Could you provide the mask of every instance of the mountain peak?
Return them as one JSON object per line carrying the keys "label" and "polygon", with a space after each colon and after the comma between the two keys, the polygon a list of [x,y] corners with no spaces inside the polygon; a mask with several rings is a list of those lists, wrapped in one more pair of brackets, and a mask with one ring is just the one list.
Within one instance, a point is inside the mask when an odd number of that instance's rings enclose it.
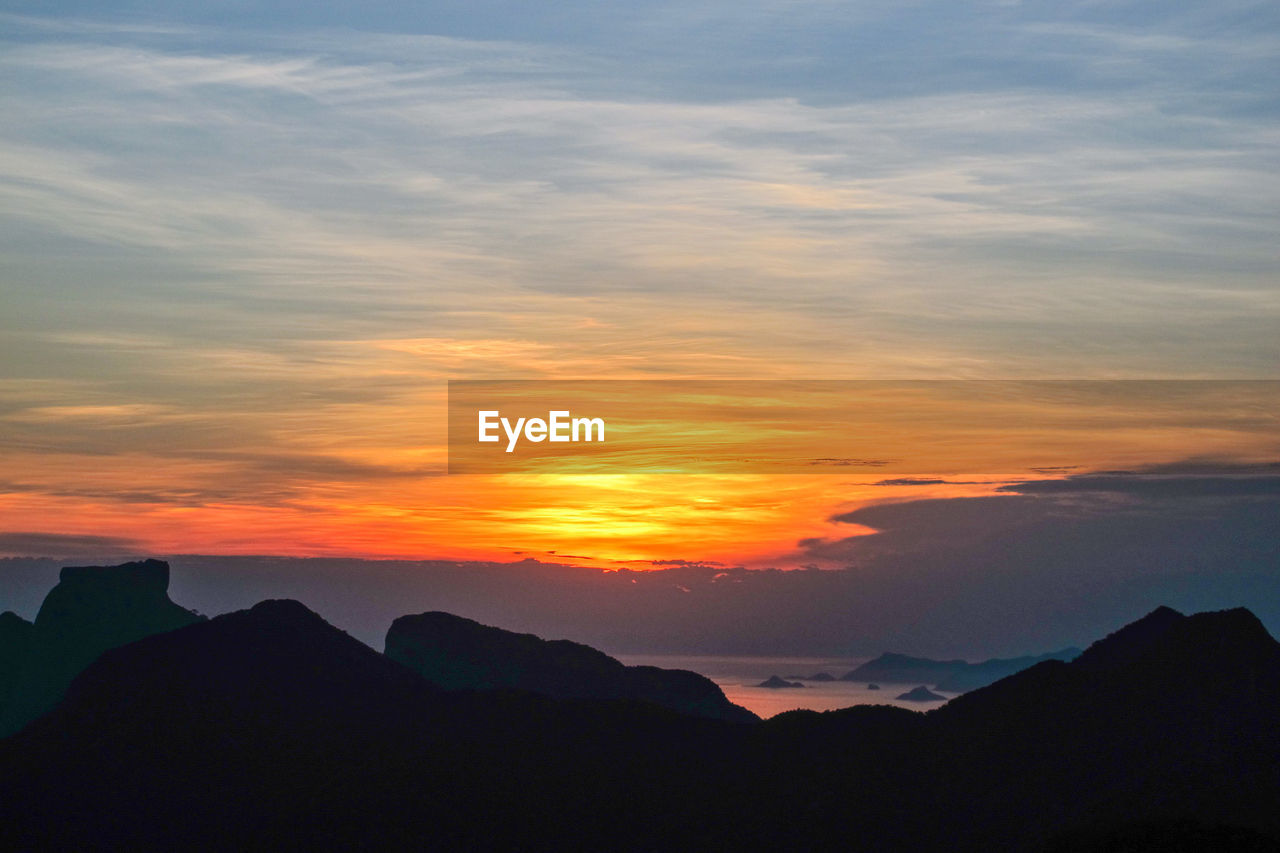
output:
{"label": "mountain peak", "polygon": [[691,672],[642,666],[629,667],[595,648],[568,640],[545,640],[534,635],[507,631],[452,614],[436,611],[396,618],[386,635],[385,654],[446,690],[480,690],[514,688],[562,699],[640,700],[688,714],[743,722],[758,721],[754,714],[729,702],[715,682]]}
{"label": "mountain peak", "polygon": [[244,612],[255,618],[281,624],[297,625],[324,622],[323,618],[300,602],[293,599],[267,599],[256,604]]}
{"label": "mountain peak", "polygon": [[1123,627],[1090,645],[1074,662],[1075,667],[1083,669],[1108,668],[1129,664],[1144,656],[1167,636],[1170,630],[1188,618],[1183,614],[1169,607],[1162,605],[1141,618]]}
{"label": "mountain peak", "polygon": [[129,585],[167,593],[171,569],[166,561],[154,559],[147,559],[110,566],[68,566],[61,568],[59,576],[60,584],[107,584],[115,586]]}
{"label": "mountain peak", "polygon": [[[36,629],[58,643],[64,643],[66,631],[89,631],[112,635],[112,643],[98,647],[93,656],[108,648],[157,631],[168,630],[196,621],[199,617],[173,603],[168,597],[169,565],[165,561],[150,559],[112,566],[69,566],[61,569],[59,582],[46,596],[35,620]],[[122,636],[138,634],[115,641],[116,628],[130,622],[138,623],[135,629],[124,626]]]}
{"label": "mountain peak", "polygon": [[0,707],[8,698],[8,694],[18,677],[27,654],[34,628],[32,624],[11,611],[0,612]]}
{"label": "mountain peak", "polygon": [[1136,678],[1154,684],[1221,684],[1224,690],[1239,692],[1255,682],[1252,673],[1261,668],[1268,670],[1280,667],[1280,646],[1257,617],[1245,608],[1205,612],[1187,616],[1168,608],[1161,608],[1090,646],[1071,666],[1077,672],[1093,676]]}
{"label": "mountain peak", "polygon": [[28,621],[12,611],[5,611],[0,614],[0,630],[7,631],[28,631],[34,626]]}
{"label": "mountain peak", "polygon": [[1237,655],[1256,653],[1270,654],[1276,652],[1278,644],[1255,614],[1246,608],[1238,607],[1226,610],[1204,612],[1192,615],[1176,626],[1175,637],[1178,644],[1199,650],[1206,655]]}
{"label": "mountain peak", "polygon": [[169,566],[165,561],[150,559],[111,566],[69,566],[61,569],[59,583],[47,594],[38,612],[21,656],[10,663],[10,696],[0,714],[0,736],[13,732],[55,705],[75,675],[108,650],[203,620],[168,598]]}

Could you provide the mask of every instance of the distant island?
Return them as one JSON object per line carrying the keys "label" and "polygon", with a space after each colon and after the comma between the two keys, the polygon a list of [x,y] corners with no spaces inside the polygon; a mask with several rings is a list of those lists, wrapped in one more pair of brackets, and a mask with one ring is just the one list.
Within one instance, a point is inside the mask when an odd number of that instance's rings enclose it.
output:
{"label": "distant island", "polygon": [[821,672],[808,676],[796,675],[791,675],[785,676],[786,679],[798,681],[832,682],[837,681],[836,677],[829,673],[825,672]]}
{"label": "distant island", "polygon": [[1081,654],[1081,649],[1071,647],[1042,655],[1003,659],[992,658],[975,664],[960,659],[936,660],[887,652],[845,674],[840,680],[897,683],[925,683],[941,691],[961,693],[983,687],[1047,660],[1069,661]]}
{"label": "distant island", "polygon": [[756,685],[757,687],[774,689],[797,688],[805,688],[804,684],[798,681],[787,681],[776,675],[772,675],[766,680]]}
{"label": "distant island", "polygon": [[902,701],[922,702],[945,701],[946,697],[940,695],[931,691],[927,688],[923,686],[918,687],[897,696],[896,699]]}

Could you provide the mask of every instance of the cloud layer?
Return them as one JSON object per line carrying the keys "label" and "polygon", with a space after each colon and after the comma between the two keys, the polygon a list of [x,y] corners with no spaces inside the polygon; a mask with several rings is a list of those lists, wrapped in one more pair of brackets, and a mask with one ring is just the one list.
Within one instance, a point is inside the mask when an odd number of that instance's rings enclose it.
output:
{"label": "cloud layer", "polygon": [[[207,544],[233,547],[235,524],[265,531],[282,510],[330,514],[377,505],[377,517],[426,515],[473,500],[423,483],[442,466],[443,379],[495,377],[1107,377],[1274,376],[1280,307],[1276,283],[1278,148],[1274,86],[1280,14],[1266,3],[785,3],[331,3],[313,10],[283,3],[9,4],[0,51],[0,254],[5,260],[0,335],[0,450],[8,460],[0,506],[10,530],[36,530],[39,518],[77,516],[86,534],[107,521],[90,503],[146,504],[196,536],[189,510],[248,505],[263,521],[209,520],[224,531]],[[296,515],[279,542],[307,527]]]}

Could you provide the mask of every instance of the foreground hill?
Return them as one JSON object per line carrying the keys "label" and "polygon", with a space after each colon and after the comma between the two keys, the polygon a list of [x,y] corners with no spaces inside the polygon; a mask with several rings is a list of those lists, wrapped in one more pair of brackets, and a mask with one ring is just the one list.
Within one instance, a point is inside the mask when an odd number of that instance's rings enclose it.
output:
{"label": "foreground hill", "polygon": [[657,818],[649,833],[696,820],[699,790],[711,777],[696,767],[675,773],[695,751],[731,756],[725,736],[741,727],[669,712],[645,702],[561,702],[521,691],[443,692],[413,672],[341,632],[296,601],[268,602],[107,652],[78,676],[60,706],[0,745],[0,849],[215,849],[427,846],[430,850],[607,845],[615,826],[641,827]]}
{"label": "foreground hill", "polygon": [[[1047,661],[981,689],[967,693],[920,717],[905,746],[882,763],[876,791],[894,791],[914,803],[914,816],[903,824],[900,849],[929,849],[935,845],[956,849],[1273,850],[1280,826],[1280,646],[1246,609],[1187,616],[1162,608],[1092,646],[1073,662]],[[789,776],[784,787],[794,791],[791,806],[829,813],[856,799],[867,804],[867,782],[837,762]],[[855,709],[796,720],[798,750],[836,742]],[[857,830],[858,816],[829,821],[821,847]],[[1215,843],[1166,846],[1174,826]]]}
{"label": "foreground hill", "polygon": [[8,611],[0,613],[0,709],[2,709],[7,692],[16,682],[21,671],[25,666],[30,647],[34,625],[12,612]]}
{"label": "foreground hill", "polygon": [[446,613],[432,612],[395,619],[386,637],[385,653],[444,690],[471,690],[505,688],[526,690],[556,698],[595,699],[637,699],[692,715],[739,722],[758,722],[755,714],[729,702],[717,684],[697,673],[646,666],[626,666],[592,647],[566,640],[547,641],[530,634],[519,634]]}
{"label": "foreground hill", "polygon": [[[1137,814],[1248,825],[1259,820],[1275,832],[1280,822],[1280,647],[1254,615],[1243,609],[1184,616],[1164,607],[1093,645],[1072,663],[1045,662],[982,690],[956,698],[932,715],[941,752],[941,772],[963,783],[974,823],[1006,827],[1023,808],[1032,816],[1050,802],[1057,821],[1078,826],[1120,824]],[[1024,818],[1022,832],[1031,838],[1045,829]]]}
{"label": "foreground hill", "polygon": [[1164,608],[1100,641],[1072,662],[1047,661],[925,714],[880,706],[825,713],[791,712],[761,723],[736,723],[681,714],[638,699],[558,699],[518,689],[446,690],[346,635],[297,602],[273,601],[113,648],[87,667],[52,711],[0,745],[0,849],[274,849],[578,849],[1065,850],[1273,850],[1280,831],[1280,647],[1245,610],[1184,616]]}

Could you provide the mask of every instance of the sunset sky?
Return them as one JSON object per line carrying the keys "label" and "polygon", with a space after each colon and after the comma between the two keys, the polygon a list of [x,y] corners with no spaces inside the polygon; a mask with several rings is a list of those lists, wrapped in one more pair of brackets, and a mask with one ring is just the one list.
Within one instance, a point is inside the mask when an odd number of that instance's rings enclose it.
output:
{"label": "sunset sky", "polygon": [[0,8],[0,555],[249,554],[514,560],[530,556],[611,568],[683,560],[753,567],[842,566],[846,538],[875,529],[861,513],[908,500],[1008,495],[1007,484],[1177,464],[1263,465],[1280,457],[1272,390],[1228,406],[1185,398],[1167,424],[1124,437],[1059,443],[1051,459],[1013,458],[1009,444],[963,445],[909,473],[862,470],[844,475],[445,475],[447,379],[1280,379],[1280,5],[1258,2],[705,2],[147,3],[15,2]]}

